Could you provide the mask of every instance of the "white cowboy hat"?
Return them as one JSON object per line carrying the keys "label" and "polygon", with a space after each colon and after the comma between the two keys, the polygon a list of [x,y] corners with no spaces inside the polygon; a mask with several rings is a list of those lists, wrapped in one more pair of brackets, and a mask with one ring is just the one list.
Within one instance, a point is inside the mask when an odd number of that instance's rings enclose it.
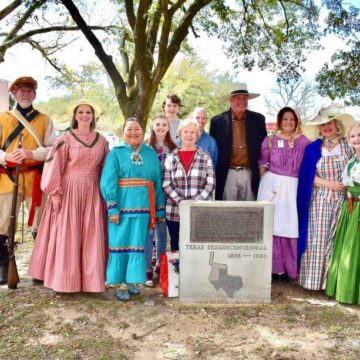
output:
{"label": "white cowboy hat", "polygon": [[338,120],[341,127],[341,132],[340,136],[344,136],[349,128],[356,123],[352,115],[343,113],[340,112],[340,107],[335,104],[329,105],[331,106],[321,108],[315,118],[302,125],[302,131],[309,139],[314,140],[319,137],[319,126],[323,124],[327,123],[335,119]]}
{"label": "white cowboy hat", "polygon": [[233,87],[233,89],[229,95],[225,95],[220,97],[221,100],[228,101],[232,98],[231,97],[238,95],[248,95],[249,100],[250,99],[253,99],[261,95],[257,93],[249,93],[247,88],[247,84],[243,83],[241,83]]}

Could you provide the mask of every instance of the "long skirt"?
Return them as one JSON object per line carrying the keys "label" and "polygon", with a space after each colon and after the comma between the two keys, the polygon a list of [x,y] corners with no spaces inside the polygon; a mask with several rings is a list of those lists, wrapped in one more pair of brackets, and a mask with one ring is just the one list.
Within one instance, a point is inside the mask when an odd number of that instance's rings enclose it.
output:
{"label": "long skirt", "polygon": [[271,201],[274,205],[274,227],[272,265],[272,273],[286,273],[293,279],[297,278],[298,273],[297,264],[297,249],[298,227],[298,219],[296,203],[296,195],[298,182],[297,178],[279,175],[273,173],[268,171],[261,178],[257,200],[260,201]]}
{"label": "long skirt", "polygon": [[120,215],[120,224],[108,223],[109,239],[109,256],[106,274],[106,282],[109,284],[136,283],[145,283],[146,279],[146,264],[144,251],[145,243],[148,233],[149,217],[128,217]]}
{"label": "long skirt", "polygon": [[325,289],[328,269],[329,264],[333,249],[333,233],[334,225],[337,221],[342,202],[340,197],[335,199],[319,196],[315,193],[310,205],[309,216],[309,222],[307,238],[307,246],[305,251],[302,256],[301,260],[299,278],[299,284],[303,287],[312,290],[316,290]]}
{"label": "long skirt", "polygon": [[99,191],[99,183],[97,178],[89,176],[82,176],[78,175],[64,175],[62,202],[60,212],[54,212],[50,198],[47,202],[38,232],[29,267],[28,272],[33,278],[43,280],[45,286],[59,292],[101,292],[105,290],[106,239],[106,218],[105,205]]}
{"label": "long skirt", "polygon": [[341,303],[354,304],[360,304],[360,216],[360,203],[356,201],[352,213],[349,213],[348,204],[345,202],[342,207],[341,215],[336,235],[333,254],[329,268],[326,289],[326,294],[334,298]]}

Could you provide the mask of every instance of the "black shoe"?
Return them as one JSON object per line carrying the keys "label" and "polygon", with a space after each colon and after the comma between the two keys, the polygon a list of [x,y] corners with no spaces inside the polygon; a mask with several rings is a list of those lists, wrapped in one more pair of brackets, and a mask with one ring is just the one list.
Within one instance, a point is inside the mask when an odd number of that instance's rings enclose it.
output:
{"label": "black shoe", "polygon": [[32,234],[34,240],[36,240],[37,232],[38,231],[33,231]]}
{"label": "black shoe", "polygon": [[42,280],[33,278],[32,281],[33,285],[43,285],[44,281]]}
{"label": "black shoe", "polygon": [[289,282],[289,278],[287,274],[285,273],[281,274],[279,274],[279,281],[282,282]]}
{"label": "black shoe", "polygon": [[281,281],[280,280],[280,274],[274,273],[272,275],[272,283],[277,282]]}
{"label": "black shoe", "polygon": [[0,284],[5,284],[7,283],[8,275],[8,269],[9,263],[8,254],[8,250],[7,245],[3,244],[1,244],[0,247]]}

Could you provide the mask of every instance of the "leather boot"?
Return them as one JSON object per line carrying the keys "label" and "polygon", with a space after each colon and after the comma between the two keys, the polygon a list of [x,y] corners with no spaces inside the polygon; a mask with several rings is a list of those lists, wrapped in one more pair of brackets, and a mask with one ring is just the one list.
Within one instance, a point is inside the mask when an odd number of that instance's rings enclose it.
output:
{"label": "leather boot", "polygon": [[5,284],[7,283],[8,275],[8,267],[9,263],[8,254],[7,240],[7,236],[3,235],[0,235],[0,284]]}

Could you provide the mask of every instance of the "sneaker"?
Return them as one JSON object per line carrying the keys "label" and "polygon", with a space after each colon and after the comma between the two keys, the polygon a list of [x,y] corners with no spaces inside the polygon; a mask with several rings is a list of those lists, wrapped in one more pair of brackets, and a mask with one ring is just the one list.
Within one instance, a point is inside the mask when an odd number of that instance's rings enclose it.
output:
{"label": "sneaker", "polygon": [[118,300],[123,301],[129,301],[130,299],[130,294],[128,290],[125,290],[117,289],[115,293],[115,296]]}
{"label": "sneaker", "polygon": [[137,286],[133,284],[128,284],[127,286],[127,290],[130,295],[139,295],[140,293],[140,288]]}
{"label": "sneaker", "polygon": [[147,279],[146,280],[145,285],[148,287],[153,287],[154,285],[153,277],[153,273],[151,269],[150,271],[147,271],[146,276]]}

